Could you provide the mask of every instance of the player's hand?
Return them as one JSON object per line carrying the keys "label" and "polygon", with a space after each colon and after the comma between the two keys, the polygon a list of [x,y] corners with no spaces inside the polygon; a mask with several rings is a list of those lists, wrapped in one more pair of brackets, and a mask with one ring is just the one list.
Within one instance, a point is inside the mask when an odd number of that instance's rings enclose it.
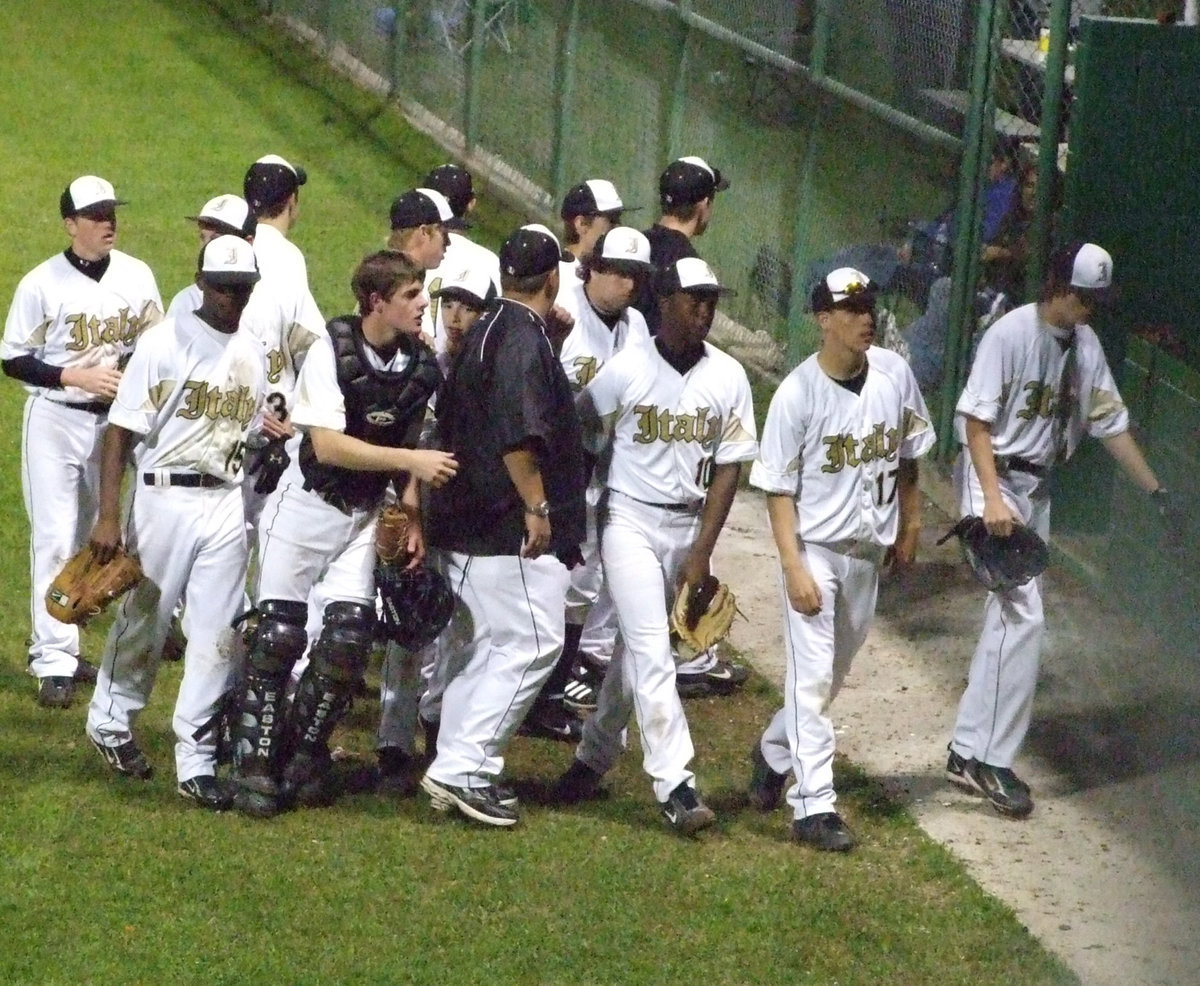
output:
{"label": "player's hand", "polygon": [[984,510],[982,516],[985,526],[991,534],[1001,537],[1006,537],[1012,534],[1013,526],[1022,523],[1021,519],[1003,500],[989,501],[985,499]]}
{"label": "player's hand", "polygon": [[900,529],[895,543],[889,547],[885,556],[885,566],[891,575],[901,574],[911,568],[916,558],[920,532],[919,528]]}
{"label": "player's hand", "polygon": [[457,474],[458,464],[453,454],[436,450],[405,450],[408,455],[408,464],[399,469],[409,472],[419,480],[440,488]]}
{"label": "player's hand", "polygon": [[554,304],[545,317],[546,331],[547,336],[553,347],[557,351],[574,326],[574,318],[564,307]]}
{"label": "player's hand", "polygon": [[406,531],[405,556],[408,560],[404,567],[406,569],[415,569],[422,564],[426,556],[426,547],[421,526],[419,514],[419,508],[406,507],[408,514],[408,525]]}
{"label": "player's hand", "polygon": [[521,558],[535,559],[547,551],[550,545],[551,527],[549,518],[526,513],[525,517],[526,525],[526,536],[521,552]]}
{"label": "player's hand", "polygon": [[804,616],[811,617],[818,615],[822,607],[821,590],[806,567],[784,569],[784,574],[786,591],[791,608]]}
{"label": "player's hand", "polygon": [[84,368],[71,368],[64,371],[62,379],[64,386],[74,386],[102,399],[110,401],[115,398],[122,375],[121,371],[108,366],[92,366]]}
{"label": "player's hand", "polygon": [[281,419],[269,412],[262,415],[261,433],[268,439],[289,439],[296,433],[288,418]]}
{"label": "player's hand", "polygon": [[685,583],[690,586],[699,586],[710,572],[711,566],[711,557],[705,554],[697,553],[693,548],[685,558],[676,576],[675,586],[677,594]]}
{"label": "player's hand", "polygon": [[101,518],[96,523],[89,539],[89,544],[96,559],[101,564],[106,563],[114,556],[122,541],[119,521]]}

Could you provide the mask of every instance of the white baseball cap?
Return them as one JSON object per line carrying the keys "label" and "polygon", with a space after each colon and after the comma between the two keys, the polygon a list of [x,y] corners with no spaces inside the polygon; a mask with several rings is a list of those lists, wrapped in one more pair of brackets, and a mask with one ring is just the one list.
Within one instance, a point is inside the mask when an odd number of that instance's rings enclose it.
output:
{"label": "white baseball cap", "polygon": [[497,297],[498,293],[496,286],[490,274],[483,268],[465,266],[452,272],[444,278],[438,288],[431,292],[431,297],[440,297],[460,295],[481,307],[485,307]]}
{"label": "white baseball cap", "polygon": [[580,216],[593,216],[605,213],[626,210],[622,200],[613,183],[605,179],[589,179],[571,188],[564,198],[560,212],[561,219],[567,220]]}
{"label": "white baseball cap", "polygon": [[454,212],[447,198],[439,191],[429,188],[417,188],[406,192],[395,199],[390,208],[390,219],[391,229],[414,229],[421,226],[443,224],[454,218]]}
{"label": "white baseball cap", "polygon": [[812,290],[811,307],[813,312],[827,311],[839,304],[857,296],[873,298],[877,289],[868,276],[856,269],[848,267],[836,268],[819,280]]}
{"label": "white baseball cap", "polygon": [[721,295],[732,295],[736,293],[720,284],[715,273],[706,261],[698,257],[683,257],[662,270],[658,286],[658,293],[665,296],[681,291],[688,292],[692,291],[714,293]]}
{"label": "white baseball cap", "polygon": [[626,226],[618,226],[609,230],[597,239],[592,254],[592,262],[600,261],[615,266],[627,265],[648,269],[652,264],[650,244],[646,236],[637,230]]}
{"label": "white baseball cap", "polygon": [[1113,260],[1108,251],[1093,243],[1083,243],[1074,256],[1070,283],[1072,287],[1093,291],[1101,291],[1111,288],[1112,282]]}
{"label": "white baseball cap", "polygon": [[190,220],[209,224],[224,232],[243,237],[253,235],[257,225],[257,221],[251,212],[248,203],[241,197],[231,194],[223,194],[209,200],[200,211],[198,215],[185,217]]}
{"label": "white baseball cap", "polygon": [[92,175],[85,175],[75,179],[64,191],[60,199],[60,212],[63,218],[71,218],[80,212],[90,208],[121,205],[126,204],[124,200],[117,199],[113,186],[110,182],[100,177]]}
{"label": "white baseball cap", "polygon": [[253,284],[260,279],[257,262],[252,246],[243,238],[228,233],[215,237],[205,245],[201,253],[200,272],[205,280],[213,284],[226,285]]}

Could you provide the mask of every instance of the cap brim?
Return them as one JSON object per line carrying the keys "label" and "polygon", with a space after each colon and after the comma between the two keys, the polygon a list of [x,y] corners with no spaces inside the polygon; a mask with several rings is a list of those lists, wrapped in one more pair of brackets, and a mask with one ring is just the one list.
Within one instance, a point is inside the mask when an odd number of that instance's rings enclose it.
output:
{"label": "cap brim", "polygon": [[96,210],[112,208],[129,204],[128,200],[114,199],[106,199],[94,202],[75,210],[73,214],[77,215]]}
{"label": "cap brim", "polygon": [[1070,288],[1082,302],[1092,307],[1104,307],[1111,306],[1118,298],[1116,287],[1111,285],[1105,288],[1082,288],[1074,285]]}
{"label": "cap brim", "polygon": [[447,229],[454,230],[463,230],[473,228],[472,224],[463,217],[453,217],[443,222]]}
{"label": "cap brim", "polygon": [[297,185],[304,185],[307,181],[307,174],[305,169],[299,166],[294,166]]}
{"label": "cap brim", "polygon": [[209,272],[201,271],[202,278],[212,284],[223,286],[245,285],[250,287],[262,278],[259,272]]}

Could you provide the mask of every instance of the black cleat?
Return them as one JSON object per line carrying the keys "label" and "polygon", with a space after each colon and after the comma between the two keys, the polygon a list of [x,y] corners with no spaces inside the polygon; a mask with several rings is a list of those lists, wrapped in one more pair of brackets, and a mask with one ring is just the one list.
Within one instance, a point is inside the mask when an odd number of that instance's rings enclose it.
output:
{"label": "black cleat", "polygon": [[153,774],[153,767],[133,740],[129,740],[116,746],[106,746],[96,740],[89,737],[93,745],[113,772],[143,780],[149,780]]}
{"label": "black cleat", "polygon": [[946,769],[946,777],[953,784],[971,793],[985,797],[997,812],[1010,818],[1025,818],[1033,811],[1034,805],[1029,786],[1018,778],[1010,768],[998,767],[983,763],[973,758],[965,758],[950,749]]}
{"label": "black cleat", "polygon": [[789,775],[777,772],[770,767],[762,753],[760,744],[756,742],[752,748],[750,757],[752,769],[748,790],[748,797],[751,805],[761,812],[770,812],[779,806]]}
{"label": "black cleat", "polygon": [[426,775],[420,782],[423,790],[430,795],[432,808],[443,812],[455,808],[468,818],[492,826],[507,827],[517,824],[519,816],[515,806],[502,804],[497,786],[489,785],[473,788],[456,787],[439,782]]}
{"label": "black cleat", "polygon": [[380,747],[376,752],[377,761],[375,789],[377,793],[403,798],[415,795],[419,782],[414,759],[398,747]]}
{"label": "black cleat", "polygon": [[232,806],[232,794],[213,775],[199,775],[180,782],[177,787],[177,794],[202,808],[215,811],[224,811]]}
{"label": "black cleat", "polygon": [[825,812],[794,820],[792,827],[792,836],[795,841],[807,844],[821,851],[838,852],[850,851],[855,845],[856,840],[848,827],[836,812]]}
{"label": "black cleat", "polygon": [[98,671],[97,667],[81,657],[77,658],[77,667],[73,676],[73,680],[78,683],[87,684],[95,684],[98,677]]}
{"label": "black cleat", "polygon": [[561,701],[537,702],[531,709],[517,731],[519,735],[577,744],[582,738],[582,722],[567,709]]}
{"label": "black cleat", "polygon": [[601,786],[603,775],[578,759],[574,759],[570,767],[558,778],[551,792],[551,798],[555,803],[569,804],[598,799],[605,793]]}
{"label": "black cleat", "polygon": [[679,833],[690,836],[715,823],[716,819],[715,813],[701,802],[695,790],[683,782],[672,791],[667,801],[660,805],[663,816],[669,825]]}
{"label": "black cleat", "polygon": [[711,668],[703,672],[691,673],[677,673],[677,690],[682,698],[691,698],[731,694],[748,681],[750,671],[746,666],[727,661],[721,660]]}
{"label": "black cleat", "polygon": [[71,677],[63,676],[49,676],[38,679],[37,704],[46,708],[69,708],[73,701],[75,693],[75,682]]}

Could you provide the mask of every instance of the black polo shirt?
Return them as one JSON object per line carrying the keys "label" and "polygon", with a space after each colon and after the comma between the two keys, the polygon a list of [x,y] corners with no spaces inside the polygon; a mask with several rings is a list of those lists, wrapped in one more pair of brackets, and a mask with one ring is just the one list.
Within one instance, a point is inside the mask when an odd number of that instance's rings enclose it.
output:
{"label": "black polo shirt", "polygon": [[581,544],[586,537],[585,500],[586,477],[579,421],[570,384],[546,337],[542,319],[526,305],[502,298],[487,310],[465,336],[437,404],[437,429],[440,448],[455,453],[460,468],[455,478],[431,494],[428,542],[439,548],[477,555],[519,555],[526,530],[524,504],[503,463],[504,455],[523,446],[531,449],[537,459],[547,500],[550,505],[551,553],[560,554]]}
{"label": "black polo shirt", "polygon": [[[671,266],[680,258],[698,256],[689,237],[685,233],[656,224],[643,232],[650,244],[650,255],[652,263],[657,270]],[[660,315],[657,298],[652,281],[646,281],[631,306],[640,311],[644,317],[651,335],[657,335],[660,323]]]}

